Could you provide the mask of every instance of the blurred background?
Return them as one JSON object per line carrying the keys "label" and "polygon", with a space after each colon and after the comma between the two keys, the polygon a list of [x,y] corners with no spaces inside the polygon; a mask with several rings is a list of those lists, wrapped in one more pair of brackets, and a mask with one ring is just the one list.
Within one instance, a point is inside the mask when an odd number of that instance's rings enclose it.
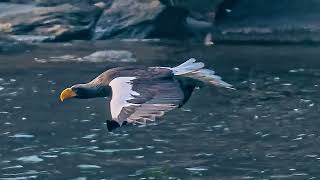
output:
{"label": "blurred background", "polygon": [[[236,180],[243,179],[320,179],[319,85],[320,81],[320,0],[106,0],[0,0],[0,179],[73,179],[77,180],[96,179],[210,179]],[[155,66],[175,66],[192,57],[204,62],[227,82],[234,85],[235,91],[212,87],[196,90],[190,100],[183,108],[172,111],[155,123],[142,127],[123,127],[112,133],[107,132],[105,121],[110,118],[109,103],[106,99],[71,100],[63,103],[59,102],[60,91],[74,84],[87,82],[106,70],[115,67],[132,65]]]}
{"label": "blurred background", "polygon": [[153,38],[188,40],[199,40],[208,33],[211,33],[214,41],[219,42],[246,43],[250,42],[257,43],[312,43],[319,42],[319,18],[320,2],[316,0],[310,0],[303,2],[299,0],[259,0],[255,1],[247,0],[204,0],[200,2],[196,0],[123,0],[116,1],[110,0],[3,0],[0,7],[0,31],[14,39],[35,42],[61,42],[75,40],[100,40],[120,38],[136,38],[140,39]]}

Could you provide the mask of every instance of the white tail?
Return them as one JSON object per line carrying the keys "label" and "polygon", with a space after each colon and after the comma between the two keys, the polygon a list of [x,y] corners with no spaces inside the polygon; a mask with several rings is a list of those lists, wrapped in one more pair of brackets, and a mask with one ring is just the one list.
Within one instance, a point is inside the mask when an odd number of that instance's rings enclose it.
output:
{"label": "white tail", "polygon": [[203,68],[205,67],[204,63],[200,62],[196,62],[196,59],[192,58],[178,66],[169,69],[173,71],[174,75],[178,75],[188,77],[202,81],[206,83],[208,83],[226,88],[233,89],[232,85],[223,81],[220,76],[215,75],[215,72],[212,70]]}

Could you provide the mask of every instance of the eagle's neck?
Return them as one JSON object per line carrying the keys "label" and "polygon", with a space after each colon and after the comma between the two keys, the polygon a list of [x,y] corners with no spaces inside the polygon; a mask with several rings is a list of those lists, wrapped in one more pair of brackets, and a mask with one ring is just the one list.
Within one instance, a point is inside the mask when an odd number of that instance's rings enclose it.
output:
{"label": "eagle's neck", "polygon": [[85,84],[79,84],[72,87],[72,89],[76,92],[77,96],[75,97],[82,99],[94,98],[99,97],[111,97],[112,93],[111,87],[107,85],[107,86],[102,85],[98,85],[89,83]]}

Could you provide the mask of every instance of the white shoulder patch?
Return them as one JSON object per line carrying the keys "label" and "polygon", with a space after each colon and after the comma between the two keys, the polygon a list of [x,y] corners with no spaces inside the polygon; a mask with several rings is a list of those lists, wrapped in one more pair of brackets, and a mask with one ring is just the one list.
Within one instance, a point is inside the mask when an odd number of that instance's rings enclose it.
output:
{"label": "white shoulder patch", "polygon": [[117,120],[118,120],[118,117],[123,107],[131,106],[132,105],[136,105],[127,101],[133,99],[134,99],[133,95],[137,96],[140,95],[140,94],[132,90],[132,80],[136,79],[136,77],[119,77],[114,79],[109,83],[109,84],[112,90],[112,97],[110,103],[110,107],[112,118],[112,119]]}

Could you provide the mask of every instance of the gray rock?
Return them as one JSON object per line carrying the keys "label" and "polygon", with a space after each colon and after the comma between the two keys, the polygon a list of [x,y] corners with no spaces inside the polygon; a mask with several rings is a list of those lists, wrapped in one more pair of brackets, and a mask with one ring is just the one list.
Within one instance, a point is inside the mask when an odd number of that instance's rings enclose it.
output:
{"label": "gray rock", "polygon": [[215,16],[222,2],[226,1],[224,0],[201,0],[201,2],[198,0],[161,0],[166,4],[174,7],[178,7],[183,8],[188,10],[193,18],[195,18],[199,20],[206,21],[210,23],[214,22]]}
{"label": "gray rock", "polygon": [[[156,31],[160,31],[160,33],[155,33],[158,35],[166,37],[166,36],[173,37],[177,37],[177,39],[194,39],[198,41],[204,41],[205,44],[207,44],[207,39],[212,36],[210,34],[213,30],[216,15],[219,10],[220,6],[225,0],[170,0],[159,0],[167,6],[165,13],[161,14],[162,17],[158,17],[160,19],[161,25],[156,27]],[[179,32],[179,34],[175,34],[175,31]],[[162,29],[166,27],[169,29]]]}
{"label": "gray rock", "polygon": [[95,3],[97,1],[93,0],[33,0],[37,5],[38,6],[49,6],[47,7],[55,6],[68,3],[69,4],[75,5],[80,4],[84,4],[91,5]]}
{"label": "gray rock", "polygon": [[15,40],[25,42],[31,43],[46,42],[54,41],[55,40],[55,36],[49,36],[33,35],[11,35],[9,36]]}
{"label": "gray rock", "polygon": [[35,58],[34,60],[39,63],[59,62],[89,62],[93,63],[110,62],[135,62],[137,61],[132,52],[124,50],[105,50],[103,51],[98,51],[84,57],[80,57],[73,55],[67,55],[51,57],[44,59]]}
{"label": "gray rock", "polygon": [[14,39],[10,37],[3,35],[0,34],[0,53],[18,53],[23,52],[29,49],[32,49],[33,45],[31,45],[21,42],[17,41]]}
{"label": "gray rock", "polygon": [[189,17],[187,19],[187,25],[189,29],[190,27],[192,31],[199,31],[204,32],[205,30],[205,33],[209,32],[213,26],[213,24],[215,20],[218,9],[219,11],[220,5],[226,0],[201,0],[201,2],[198,1],[200,0],[163,0],[163,3],[173,7],[186,9],[189,13]]}
{"label": "gray rock", "polygon": [[[0,18],[4,18],[8,16],[13,16],[17,14],[22,14],[27,13],[34,10],[36,6],[32,5],[15,4],[11,3],[0,3]],[[1,23],[3,28],[4,25]],[[0,27],[1,29],[1,24]]]}
{"label": "gray rock", "polygon": [[96,62],[136,62],[136,58],[134,58],[133,53],[129,51],[123,50],[106,50],[104,51],[98,51],[90,55],[86,56],[81,59],[81,61]]}
{"label": "gray rock", "polygon": [[67,3],[71,4],[84,3],[92,4],[96,1],[94,0],[3,0],[0,2],[6,2],[18,4],[34,4],[38,6],[55,6]]}
{"label": "gray rock", "polygon": [[147,1],[143,0],[118,0],[114,1],[110,8],[107,8],[103,13],[97,23],[95,31],[94,39],[106,39],[112,37],[123,37],[128,38],[132,37],[139,38],[146,38],[153,28],[152,22],[157,16],[165,7],[157,0],[151,0]]}
{"label": "gray rock", "polygon": [[64,55],[60,56],[53,56],[49,57],[46,59],[34,58],[35,61],[39,63],[43,63],[58,62],[80,62],[81,60],[82,59],[78,57],[73,55]]}
{"label": "gray rock", "polygon": [[16,3],[27,4],[31,4],[35,3],[35,0],[2,0],[1,2]]}
{"label": "gray rock", "polygon": [[50,7],[37,7],[34,5],[26,5],[16,4],[0,3],[0,32],[12,35],[22,35],[43,36],[54,37],[53,40],[56,41],[64,41],[76,39],[91,39],[91,33],[94,27],[95,23],[101,12],[101,9],[95,6],[83,5],[77,5],[63,4],[58,6]]}
{"label": "gray rock", "polygon": [[313,42],[320,42],[320,0],[310,0],[306,1],[296,0],[237,0],[229,7],[225,7],[221,12],[215,23],[216,30],[213,36],[215,40],[222,41],[237,42],[278,43],[290,43]]}
{"label": "gray rock", "polygon": [[[151,38],[186,39],[192,38],[210,44],[221,41],[234,42],[320,42],[320,0],[314,0],[303,1],[297,0],[200,0],[95,0],[4,0],[8,3],[0,3],[0,32],[5,33],[17,40],[33,42],[81,40],[118,38],[139,39]],[[15,4],[11,2],[21,3],[23,4]]]}

